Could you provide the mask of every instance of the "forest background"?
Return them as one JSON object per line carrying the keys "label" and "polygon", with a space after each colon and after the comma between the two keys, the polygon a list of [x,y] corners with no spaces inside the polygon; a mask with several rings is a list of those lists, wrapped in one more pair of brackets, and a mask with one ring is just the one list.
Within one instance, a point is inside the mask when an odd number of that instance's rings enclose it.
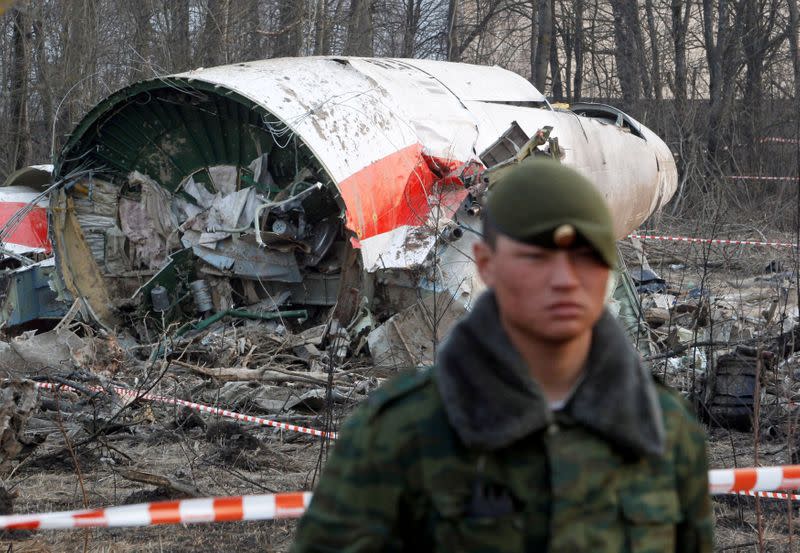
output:
{"label": "forest background", "polygon": [[674,151],[682,179],[668,214],[679,217],[708,218],[705,211],[747,213],[756,226],[795,231],[798,196],[800,69],[798,0],[341,0],[23,0],[12,3],[0,20],[0,179],[24,165],[50,162],[81,117],[101,99],[132,82],[196,68],[282,56],[341,55],[427,58],[500,65],[523,75],[556,102],[604,101],[624,110],[659,133]]}

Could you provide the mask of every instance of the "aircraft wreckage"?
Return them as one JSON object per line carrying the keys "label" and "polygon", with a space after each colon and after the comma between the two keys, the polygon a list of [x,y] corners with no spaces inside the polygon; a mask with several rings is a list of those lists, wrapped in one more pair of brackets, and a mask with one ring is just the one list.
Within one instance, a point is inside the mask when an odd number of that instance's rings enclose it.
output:
{"label": "aircraft wreckage", "polygon": [[366,313],[379,322],[429,296],[446,296],[448,303],[466,309],[480,286],[470,260],[471,244],[478,238],[481,200],[493,173],[527,155],[550,155],[588,175],[608,200],[617,223],[617,236],[622,238],[667,201],[676,189],[677,172],[670,150],[652,131],[613,107],[585,103],[557,110],[525,78],[501,68],[425,60],[316,57],[269,60],[202,69],[133,84],[104,99],[79,123],[56,161],[53,178],[62,183],[50,194],[50,232],[62,296],[82,299],[89,314],[105,327],[127,326],[145,335],[148,320],[202,319],[234,311],[246,316],[289,309],[318,320],[331,314],[345,326]]}

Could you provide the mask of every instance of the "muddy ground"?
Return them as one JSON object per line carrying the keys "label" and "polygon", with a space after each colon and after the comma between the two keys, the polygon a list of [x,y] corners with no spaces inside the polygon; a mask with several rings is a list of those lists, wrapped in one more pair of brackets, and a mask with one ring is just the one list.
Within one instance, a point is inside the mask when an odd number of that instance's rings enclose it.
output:
{"label": "muddy ground", "polygon": [[[27,418],[16,458],[4,467],[0,508],[25,513],[116,505],[166,499],[304,490],[311,489],[329,446],[324,439],[229,420],[159,403],[133,402],[87,389],[82,392],[40,393]],[[713,468],[798,463],[800,454],[795,437],[800,391],[800,359],[786,345],[797,315],[797,260],[791,249],[673,243],[647,241],[640,250],[627,244],[622,249],[629,267],[640,265],[643,254],[653,270],[666,281],[666,289],[654,293],[676,297],[675,303],[659,308],[652,295],[644,296],[645,317],[656,325],[650,336],[656,341],[648,356],[655,373],[695,402],[708,424],[714,418],[704,406],[711,400],[703,389],[720,355],[740,347],[761,359],[755,429],[709,424],[710,463]],[[160,358],[148,357],[146,349],[86,328],[72,327],[74,333],[93,345],[91,357],[81,347],[72,352],[71,361],[82,360],[83,371],[65,365],[62,369],[5,371],[9,377],[55,377],[80,386],[116,382],[161,394],[227,407],[238,412],[279,419],[319,429],[335,429],[348,411],[391,373],[373,368],[360,340],[351,340],[346,359],[337,358],[329,344],[317,341],[309,356],[308,343],[283,347],[278,329],[249,323],[241,327],[220,327],[195,337]],[[276,521],[145,528],[25,532],[3,535],[0,544],[8,552],[86,551],[96,552],[203,551],[286,551],[292,539],[294,521]],[[783,501],[730,496],[716,498],[717,552],[800,551],[800,511]],[[253,379],[236,383],[237,369],[267,365],[284,371],[266,382]],[[335,364],[335,404],[306,393],[323,389],[319,377],[328,365]],[[662,220],[654,234],[701,236],[703,231],[679,221]],[[715,225],[711,238],[743,237],[760,238],[753,230]],[[770,234],[767,238],[793,242],[793,236]],[[229,369],[208,375],[213,368]]]}

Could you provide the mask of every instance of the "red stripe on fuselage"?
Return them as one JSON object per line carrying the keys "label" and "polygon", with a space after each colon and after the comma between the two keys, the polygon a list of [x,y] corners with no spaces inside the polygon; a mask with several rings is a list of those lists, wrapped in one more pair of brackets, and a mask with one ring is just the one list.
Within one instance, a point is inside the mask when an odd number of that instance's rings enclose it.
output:
{"label": "red stripe on fuselage", "polygon": [[[423,154],[422,144],[413,144],[372,163],[344,180],[339,187],[346,206],[347,226],[356,232],[360,240],[387,232],[404,225],[417,226],[426,224],[430,208],[428,198],[433,190],[433,183],[440,178],[431,168],[432,161],[441,167],[454,168],[459,162],[430,157]],[[462,188],[458,193],[461,199],[467,195]]]}
{"label": "red stripe on fuselage", "polygon": [[[29,212],[9,235],[5,237],[4,242],[35,248],[42,248],[48,253],[52,250],[48,237],[48,230],[46,209],[42,207],[35,207]],[[0,227],[4,226],[19,210],[27,206],[24,202],[0,202]]]}

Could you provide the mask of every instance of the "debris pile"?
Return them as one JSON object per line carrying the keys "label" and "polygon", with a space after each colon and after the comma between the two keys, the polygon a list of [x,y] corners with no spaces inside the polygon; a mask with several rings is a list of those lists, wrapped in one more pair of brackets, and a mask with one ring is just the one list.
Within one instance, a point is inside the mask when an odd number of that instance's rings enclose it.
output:
{"label": "debris pile", "polygon": [[743,271],[722,270],[719,263],[706,259],[700,271],[672,258],[661,264],[660,274],[653,269],[642,252],[640,244],[635,241],[627,260],[636,266],[630,272],[641,302],[641,317],[652,341],[652,352],[647,356],[653,367],[653,372],[694,401],[699,411],[712,425],[745,430],[751,429],[756,412],[773,421],[785,421],[785,416],[796,410],[795,402],[800,399],[800,380],[796,379],[800,355],[800,333],[797,291],[794,272],[781,270],[776,260],[765,266],[747,266],[748,275],[743,276]]}

